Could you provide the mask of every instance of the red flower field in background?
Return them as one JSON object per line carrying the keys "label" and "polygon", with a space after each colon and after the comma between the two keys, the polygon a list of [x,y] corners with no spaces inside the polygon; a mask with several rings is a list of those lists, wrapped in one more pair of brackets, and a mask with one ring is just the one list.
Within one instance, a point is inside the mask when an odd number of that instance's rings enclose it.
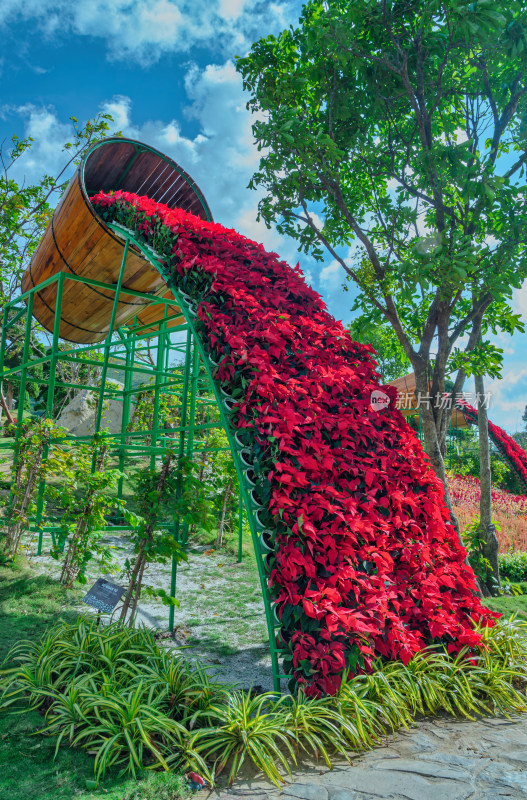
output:
{"label": "red flower field in background", "polygon": [[[521,551],[527,551],[527,497],[514,495],[502,490],[493,488],[492,493],[493,517],[500,527],[497,533],[500,545],[500,553],[508,550]],[[475,476],[450,476],[448,480],[453,506],[462,531],[479,515],[480,485],[479,481]]]}
{"label": "red flower field in background", "polygon": [[344,669],[368,669],[374,655],[408,662],[412,655],[431,642],[444,642],[451,653],[480,642],[473,622],[493,622],[494,615],[479,604],[474,579],[443,500],[443,487],[431,468],[415,435],[395,406],[395,389],[382,387],[392,400],[390,407],[372,411],[371,394],[380,387],[371,348],[358,344],[328,313],[319,295],[307,286],[300,272],[232,230],[125,192],[97,195],[91,200],[101,217],[130,227],[165,258],[167,282],[196,304],[196,329],[215,367],[214,379],[237,400],[231,419],[257,475],[256,495],[260,500],[259,522],[273,533],[274,552],[267,558],[269,587],[282,625],[280,637],[285,667],[310,694],[335,693]]}
{"label": "red flower field in background", "polygon": [[[489,419],[488,424],[489,436],[502,455],[519,477],[525,489],[527,490],[527,452],[501,428],[495,425]],[[477,424],[478,415],[477,410],[462,399],[458,399],[457,404],[461,409],[467,421],[472,424]]]}

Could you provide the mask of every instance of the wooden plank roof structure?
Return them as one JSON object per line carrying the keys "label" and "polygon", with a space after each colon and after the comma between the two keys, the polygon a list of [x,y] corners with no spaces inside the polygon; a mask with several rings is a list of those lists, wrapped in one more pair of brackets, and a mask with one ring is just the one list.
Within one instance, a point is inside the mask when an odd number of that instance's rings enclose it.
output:
{"label": "wooden plank roof structure", "polygon": [[[401,412],[405,416],[415,415],[419,410],[419,406],[429,402],[433,404],[434,398],[427,396],[423,397],[419,400],[416,384],[415,373],[412,372],[402,377],[388,383],[398,390],[398,397],[397,406]],[[467,428],[468,424],[461,410],[456,407],[452,408],[451,425],[452,428]]]}

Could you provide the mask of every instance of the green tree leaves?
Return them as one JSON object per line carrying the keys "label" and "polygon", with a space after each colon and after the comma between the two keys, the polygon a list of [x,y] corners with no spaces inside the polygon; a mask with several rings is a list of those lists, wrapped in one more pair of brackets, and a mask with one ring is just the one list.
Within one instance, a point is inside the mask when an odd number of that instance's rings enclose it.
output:
{"label": "green tree leaves", "polygon": [[[520,325],[507,312],[502,329],[498,315],[527,276],[527,202],[523,177],[527,160],[527,9],[526,1],[452,0],[402,4],[372,0],[308,0],[297,27],[255,42],[247,56],[237,61],[255,118],[253,130],[262,158],[250,185],[266,192],[259,204],[260,219],[298,240],[300,249],[321,260],[328,251],[359,289],[358,309],[384,319],[392,326],[416,374],[420,392],[443,392],[448,371],[458,369],[455,391],[462,389],[469,352],[489,329],[512,330]],[[443,414],[432,410],[424,427],[428,452],[441,475],[440,451],[446,423]],[[478,369],[498,375],[501,355],[493,348],[479,348]]]}

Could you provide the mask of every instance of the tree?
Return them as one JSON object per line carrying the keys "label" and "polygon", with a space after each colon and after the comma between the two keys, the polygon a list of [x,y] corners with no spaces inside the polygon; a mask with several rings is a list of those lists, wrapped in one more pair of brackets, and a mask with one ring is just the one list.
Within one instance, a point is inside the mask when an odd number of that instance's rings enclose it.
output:
{"label": "tree", "polygon": [[527,404],[524,411],[524,412],[522,416],[522,419],[525,423],[525,428],[527,431]]}
{"label": "tree", "polygon": [[134,557],[127,559],[123,571],[128,583],[121,610],[120,618],[132,627],[142,591],[168,605],[179,605],[178,601],[167,594],[165,590],[144,585],[145,571],[150,563],[165,563],[171,558],[177,562],[188,559],[178,534],[174,535],[174,529],[157,529],[164,516],[172,516],[173,520],[188,525],[195,524],[210,532],[213,521],[209,511],[209,505],[201,483],[195,476],[196,467],[187,457],[178,458],[173,450],[166,449],[164,453],[161,465],[144,467],[134,474],[134,496],[139,513],[125,509],[125,517],[132,528],[131,536],[134,547]]}
{"label": "tree", "polygon": [[484,381],[482,375],[475,375],[475,384],[477,400],[479,443],[480,477],[480,518],[479,539],[481,552],[489,566],[485,569],[485,575],[478,580],[484,595],[494,595],[499,594],[500,580],[498,559],[499,543],[492,520],[492,496],[490,446],[487,411],[484,388]]}
{"label": "tree", "polygon": [[[489,331],[524,329],[507,304],[513,288],[521,286],[527,274],[526,241],[527,214],[526,191],[521,182],[527,161],[527,17],[525,0],[442,0],[394,2],[387,0],[310,0],[303,9],[299,27],[258,41],[236,65],[251,96],[248,106],[257,116],[252,129],[263,157],[250,185],[267,191],[259,205],[259,215],[269,225],[276,221],[278,232],[296,237],[302,250],[320,259],[327,250],[359,289],[359,303],[364,313],[385,319],[393,328],[415,372],[418,393],[443,398],[446,376],[456,369],[452,395],[461,391],[467,374],[499,375],[502,353],[485,338]],[[421,408],[425,448],[445,485],[446,499],[452,513],[443,460],[449,412],[444,402]]]}
{"label": "tree", "polygon": [[390,382],[407,374],[411,369],[411,364],[392,327],[381,320],[377,323],[373,322],[368,315],[360,315],[348,325],[348,329],[355,340],[372,346],[375,351],[375,359],[378,363],[378,369],[383,382]]}
{"label": "tree", "polygon": [[[78,163],[84,151],[96,141],[107,135],[112,117],[108,114],[100,114],[81,127],[75,117],[70,117],[72,124],[72,139],[64,144],[65,164],[56,176],[44,174],[38,183],[30,185],[18,182],[13,175],[17,168],[23,166],[23,159],[31,150],[34,140],[30,137],[22,139],[15,135],[11,139],[10,147],[6,148],[4,142],[0,144],[0,302],[2,306],[19,294],[21,279],[52,215],[54,206],[66,188],[72,167]],[[7,345],[13,356],[20,355],[24,333],[21,323],[10,333]],[[0,404],[11,422],[11,402],[6,400],[2,391],[0,395]],[[41,345],[32,337],[31,347],[39,349]],[[40,330],[35,322],[35,331]]]}
{"label": "tree", "polygon": [[[8,313],[8,322],[10,326],[4,353],[4,368],[8,369],[17,367],[21,363],[24,346],[26,320],[24,315],[21,319],[16,319],[17,312],[13,310]],[[44,374],[43,365],[39,364],[28,369],[28,376],[26,400],[26,406],[29,406],[29,396],[35,399],[43,389],[42,385]],[[20,387],[19,381],[9,380],[4,380],[2,389],[5,394],[2,399],[8,422],[12,423],[13,419],[10,412],[18,398]],[[36,335],[35,327],[31,327],[29,344],[31,351],[35,358],[42,358],[45,354],[45,348]]]}

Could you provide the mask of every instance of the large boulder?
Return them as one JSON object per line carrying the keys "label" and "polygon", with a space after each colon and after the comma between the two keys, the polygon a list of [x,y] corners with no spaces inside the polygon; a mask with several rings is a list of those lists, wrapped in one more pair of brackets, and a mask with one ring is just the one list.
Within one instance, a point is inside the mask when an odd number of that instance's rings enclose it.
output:
{"label": "large boulder", "polygon": [[[75,436],[87,436],[94,433],[97,408],[97,396],[95,392],[85,389],[79,392],[64,408],[56,423],[66,428]],[[108,399],[104,401],[101,425],[101,430],[106,430],[111,433],[119,433],[121,429],[123,409],[123,401],[115,399]]]}

